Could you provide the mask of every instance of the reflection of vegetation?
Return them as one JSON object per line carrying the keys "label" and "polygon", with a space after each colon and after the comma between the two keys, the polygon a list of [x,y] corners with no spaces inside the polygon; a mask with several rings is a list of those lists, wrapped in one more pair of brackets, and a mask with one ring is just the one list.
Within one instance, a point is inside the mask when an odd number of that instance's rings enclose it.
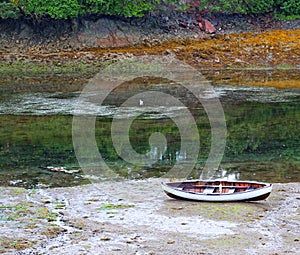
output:
{"label": "reflection of vegetation", "polygon": [[272,104],[267,105],[255,103],[248,103],[248,105],[239,105],[239,107],[230,107],[234,110],[227,111],[227,117],[228,135],[226,155],[230,157],[236,157],[242,155],[248,155],[253,157],[257,157],[267,155],[272,158],[282,157],[294,159],[299,155],[299,147],[300,137],[299,133],[300,119],[300,109],[296,104],[292,105],[290,103]]}
{"label": "reflection of vegetation", "polygon": [[[54,60],[49,64],[44,62],[30,61],[30,62],[21,60],[10,63],[0,61],[0,92],[21,92],[28,91],[32,92],[37,91],[78,91],[82,89],[82,86],[100,70],[111,63],[111,61],[101,61],[95,60],[90,63],[83,63],[83,61],[76,60],[72,61],[63,61],[59,60]],[[18,87],[14,86],[18,80]]]}
{"label": "reflection of vegetation", "polygon": [[75,61],[64,62],[60,60],[54,60],[52,64],[48,65],[42,62],[32,61],[30,62],[21,60],[10,63],[0,61],[0,71],[3,77],[8,76],[26,76],[33,77],[37,76],[36,79],[40,75],[47,75],[51,74],[53,76],[58,75],[62,76],[63,75],[69,77],[69,76],[73,77],[74,76],[79,77],[83,74],[91,75],[91,77],[100,69],[111,63],[111,61],[93,61],[93,63],[83,63],[82,61],[78,61],[74,60]]}
{"label": "reflection of vegetation", "polygon": [[56,116],[50,117],[39,117],[17,116],[6,116],[1,116],[0,127],[1,154],[2,158],[0,165],[13,166],[35,165],[36,166],[56,164],[63,164],[71,161],[75,162],[75,158],[72,152],[73,151],[71,133],[72,127],[71,123],[72,117],[60,117]]}
{"label": "reflection of vegetation", "polygon": [[[261,180],[259,181],[274,182],[299,181],[300,162],[293,161],[285,159],[278,158],[269,162],[268,160],[263,161],[259,161],[254,159],[253,161],[235,162],[231,162],[223,163],[220,172],[225,169],[228,175],[234,175],[234,176],[238,174],[240,179],[248,180],[257,179]],[[220,173],[218,176],[222,176]]]}
{"label": "reflection of vegetation", "polygon": [[[300,109],[297,103],[260,103],[252,102],[242,103],[238,105],[225,104],[224,108],[226,115],[228,131],[227,144],[224,158],[224,162],[255,160],[277,160],[281,159],[291,162],[299,162],[300,148],[300,136],[299,132],[300,120]],[[8,168],[23,168],[53,165],[76,165],[77,161],[74,152],[72,141],[72,116],[46,116],[42,117],[32,116],[10,116],[0,115],[0,153],[1,157],[0,168],[4,170]],[[157,165],[151,167],[147,166],[146,177],[153,169],[153,174],[163,171],[176,161],[180,148],[180,135],[175,123],[168,119],[158,120],[148,120],[138,119],[133,122],[130,132],[130,140],[134,149],[140,153],[145,153],[150,151],[149,136],[155,132],[162,132],[168,140],[168,146],[159,160]],[[122,175],[135,174],[136,170],[121,160],[114,149],[111,138],[111,119],[98,119],[96,125],[96,139],[102,156],[110,166]],[[204,116],[197,119],[201,144],[199,158],[200,163],[205,161],[210,149],[210,128],[207,118]]]}

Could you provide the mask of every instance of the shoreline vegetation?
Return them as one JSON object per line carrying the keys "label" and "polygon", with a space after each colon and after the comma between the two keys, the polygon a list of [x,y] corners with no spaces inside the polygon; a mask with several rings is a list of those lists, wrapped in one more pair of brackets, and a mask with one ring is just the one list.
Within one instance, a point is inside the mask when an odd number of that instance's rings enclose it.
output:
{"label": "shoreline vegetation", "polygon": [[5,0],[0,2],[0,18],[5,19],[11,18],[16,19],[22,17],[29,19],[34,23],[38,23],[43,21],[43,19],[62,19],[79,18],[88,15],[111,15],[128,18],[135,17],[143,17],[152,12],[165,8],[182,12],[188,11],[192,11],[200,15],[206,12],[211,12],[220,13],[218,12],[245,14],[261,14],[272,13],[276,18],[293,19],[300,18],[300,3],[294,0],[248,0],[244,1],[228,0],[147,0],[127,0],[126,2],[118,0],[110,0],[106,1],[98,0],[55,0],[50,2],[46,0],[27,0],[23,1],[17,0]]}

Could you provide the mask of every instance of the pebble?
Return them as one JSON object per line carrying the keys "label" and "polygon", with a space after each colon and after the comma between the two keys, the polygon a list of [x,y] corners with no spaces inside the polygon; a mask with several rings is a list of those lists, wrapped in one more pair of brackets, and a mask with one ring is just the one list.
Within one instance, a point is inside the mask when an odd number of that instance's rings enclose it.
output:
{"label": "pebble", "polygon": [[167,244],[174,244],[176,242],[172,240],[173,241],[168,241]]}

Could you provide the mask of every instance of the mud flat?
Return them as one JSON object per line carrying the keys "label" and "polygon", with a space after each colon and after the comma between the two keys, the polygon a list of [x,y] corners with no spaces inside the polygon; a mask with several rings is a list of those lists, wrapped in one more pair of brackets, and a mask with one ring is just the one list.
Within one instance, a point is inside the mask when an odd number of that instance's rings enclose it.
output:
{"label": "mud flat", "polygon": [[254,203],[199,203],[169,199],[162,191],[160,185],[161,179],[150,179],[146,180],[114,182],[110,181],[87,185],[65,188],[26,190],[21,188],[1,187],[0,210],[0,254],[7,254],[233,254],[238,251],[244,254],[297,254],[300,247],[300,183],[274,184],[274,189],[268,200]]}

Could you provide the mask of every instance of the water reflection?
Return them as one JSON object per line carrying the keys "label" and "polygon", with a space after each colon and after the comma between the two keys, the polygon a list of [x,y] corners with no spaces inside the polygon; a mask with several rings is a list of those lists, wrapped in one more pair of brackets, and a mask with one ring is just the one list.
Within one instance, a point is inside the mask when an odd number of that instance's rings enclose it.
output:
{"label": "water reflection", "polygon": [[[226,116],[228,132],[226,151],[220,169],[214,170],[216,178],[231,178],[281,182],[300,181],[300,131],[300,93],[296,90],[276,90],[271,88],[233,87],[217,86],[216,91],[222,102]],[[49,171],[46,166],[63,166],[69,169],[79,169],[74,152],[72,141],[72,115],[77,98],[79,94],[75,92],[52,93],[2,94],[0,98],[0,176],[0,185],[11,185],[33,187],[39,185],[62,186],[75,185],[89,182],[88,178],[81,171],[71,174]],[[154,109],[149,109],[149,114],[145,114],[133,122],[130,133],[133,148],[140,153],[147,153],[148,157],[157,160],[156,164],[146,166],[141,169],[126,163],[119,157],[114,149],[110,135],[112,117],[119,100],[126,96],[123,91],[120,97],[117,92],[114,98],[115,105],[109,103],[105,106],[90,105],[99,117],[96,123],[96,137],[99,150],[107,162],[119,175],[130,178],[147,178],[153,176],[160,176],[167,172],[174,163],[180,161],[182,165],[189,160],[189,155],[180,148],[180,135],[178,129],[171,119],[156,114]],[[188,99],[176,91],[195,114],[200,136],[200,150],[197,167],[189,178],[197,178],[210,151],[210,126],[204,111],[199,105],[195,105],[193,98]],[[164,133],[168,144],[163,148],[149,145],[149,137],[156,132]],[[138,115],[139,107],[134,107],[123,110],[119,117]],[[179,108],[170,108],[167,110],[179,119],[182,115]]]}
{"label": "water reflection", "polygon": [[[34,92],[36,93],[10,94],[0,94],[0,115],[30,115],[34,116],[55,115],[70,115],[74,114],[75,108],[78,103],[78,98],[81,92]],[[217,96],[221,99],[223,103],[228,102],[248,102],[269,103],[300,102],[300,89],[277,89],[269,87],[231,86],[218,85],[214,87],[215,93],[203,92],[203,98],[208,99]],[[114,92],[112,96],[107,99],[105,105],[99,105],[91,99],[94,95],[81,95],[81,101],[82,107],[75,109],[83,111],[77,114],[91,114],[105,117],[124,118],[134,116],[144,112],[139,106],[135,107],[123,107],[121,112],[118,107],[124,99],[132,96],[138,92],[122,91],[118,92]],[[200,105],[195,104],[196,101],[194,97],[189,97],[185,91],[181,91],[177,88],[170,87],[169,89],[164,89],[164,92],[172,94],[180,99],[189,108],[197,107]],[[181,112],[182,108],[178,106],[174,107],[153,106],[147,108],[149,112],[162,112],[173,113],[175,116]],[[163,117],[156,115],[151,118]],[[139,94],[144,90],[138,90]],[[116,117],[116,111],[118,114]]]}

